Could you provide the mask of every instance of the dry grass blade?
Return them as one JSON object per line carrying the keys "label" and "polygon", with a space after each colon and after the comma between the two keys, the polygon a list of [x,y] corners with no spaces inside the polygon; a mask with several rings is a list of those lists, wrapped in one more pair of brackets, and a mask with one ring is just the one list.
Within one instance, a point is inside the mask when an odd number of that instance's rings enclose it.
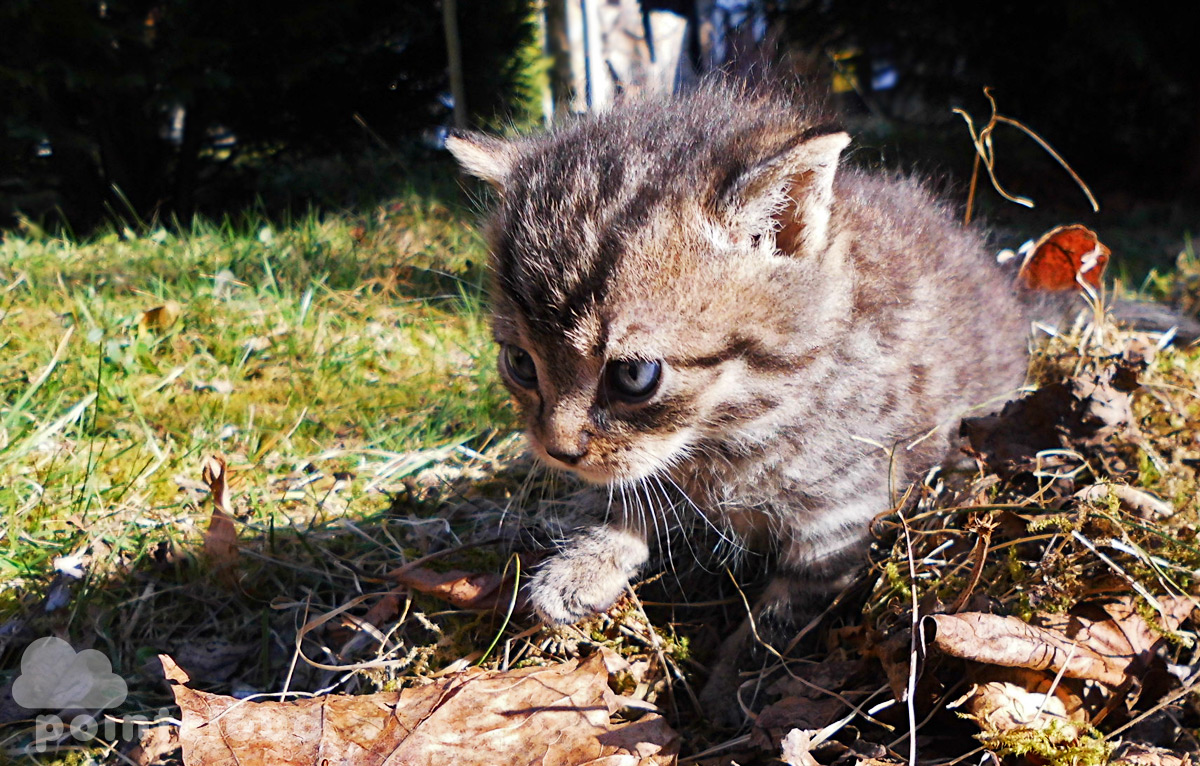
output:
{"label": "dry grass blade", "polygon": [[992,134],[997,124],[1007,124],[1019,129],[1034,140],[1064,168],[1086,196],[1094,212],[1099,212],[1099,205],[1090,189],[1048,142],[1032,130],[1017,120],[999,114],[990,88],[984,87],[984,94],[992,109],[988,122],[977,132],[972,118],[962,108],[953,108],[953,112],[964,118],[975,150],[975,157],[964,221],[970,223],[972,216],[979,169],[981,162],[986,169],[993,186],[999,194],[1007,200],[1031,209],[1035,205],[1031,199],[1011,194],[1002,187],[995,175],[995,158]]}

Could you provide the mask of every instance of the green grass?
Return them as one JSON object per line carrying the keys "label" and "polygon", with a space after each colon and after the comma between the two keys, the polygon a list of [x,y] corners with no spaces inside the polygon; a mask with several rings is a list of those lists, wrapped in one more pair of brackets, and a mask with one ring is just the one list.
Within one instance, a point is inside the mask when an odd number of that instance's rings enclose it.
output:
{"label": "green grass", "polygon": [[[434,445],[494,427],[504,398],[493,374],[489,334],[481,310],[481,248],[459,218],[440,206],[412,202],[399,214],[362,220],[308,216],[281,230],[267,224],[199,225],[182,237],[160,229],[133,238],[115,232],[86,243],[8,237],[0,247],[0,402],[1,476],[8,493],[18,492],[22,477],[51,489],[73,485],[74,503],[102,513],[121,495],[135,490],[156,505],[171,499],[170,474],[203,452],[217,449],[241,456],[250,467],[269,468],[336,445],[345,450],[404,450]],[[178,320],[166,328],[147,326],[142,312],[170,302],[182,308]],[[46,496],[35,507],[56,508],[61,504]],[[17,496],[0,499],[10,507]]]}
{"label": "green grass", "polygon": [[[319,568],[334,548],[358,557],[367,545],[325,541],[315,546],[310,537],[345,522],[384,527],[412,475],[461,448],[481,448],[513,430],[515,420],[497,376],[482,292],[485,253],[465,210],[412,192],[361,215],[310,214],[288,221],[197,222],[185,233],[159,228],[112,230],[81,241],[49,236],[31,225],[0,243],[0,627],[20,635],[60,634],[80,646],[97,645],[129,677],[147,653],[175,647],[180,636],[247,637],[263,631],[258,622],[272,584],[280,597],[310,597],[322,584],[347,585]],[[235,595],[242,617],[210,590],[188,591],[182,603],[163,610],[161,598],[137,608],[148,580],[161,592],[206,581],[203,558],[195,558],[210,511],[198,486],[202,460],[213,452],[227,456],[240,534],[265,555],[301,562],[308,584],[277,580],[285,565]],[[85,555],[85,580],[70,584],[68,605],[50,609],[57,557]],[[385,532],[374,550],[382,570],[403,563],[402,545]],[[308,557],[280,553],[290,545],[309,546]],[[145,314],[162,305],[175,320]],[[14,670],[17,657],[6,657],[4,667]]]}

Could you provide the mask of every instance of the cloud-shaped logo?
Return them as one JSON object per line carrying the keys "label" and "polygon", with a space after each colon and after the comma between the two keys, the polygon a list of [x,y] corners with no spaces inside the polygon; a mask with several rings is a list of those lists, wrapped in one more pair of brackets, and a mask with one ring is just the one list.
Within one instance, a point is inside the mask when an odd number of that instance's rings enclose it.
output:
{"label": "cloud-shaped logo", "polygon": [[110,660],[100,651],[88,649],[76,653],[69,643],[56,637],[46,637],[33,641],[22,654],[20,675],[13,684],[12,695],[15,702],[28,709],[103,709],[119,706],[127,697],[127,686],[124,680],[112,672]]}

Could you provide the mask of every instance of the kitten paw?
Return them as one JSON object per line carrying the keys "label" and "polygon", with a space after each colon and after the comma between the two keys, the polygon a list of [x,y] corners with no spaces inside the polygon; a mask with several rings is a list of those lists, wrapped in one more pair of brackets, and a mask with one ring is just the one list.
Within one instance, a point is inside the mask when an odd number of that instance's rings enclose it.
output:
{"label": "kitten paw", "polygon": [[558,555],[545,562],[534,576],[528,587],[528,603],[544,621],[551,624],[573,623],[606,610],[622,595],[629,581],[648,559],[649,551],[645,540],[629,531],[612,528],[596,528],[571,540]]}

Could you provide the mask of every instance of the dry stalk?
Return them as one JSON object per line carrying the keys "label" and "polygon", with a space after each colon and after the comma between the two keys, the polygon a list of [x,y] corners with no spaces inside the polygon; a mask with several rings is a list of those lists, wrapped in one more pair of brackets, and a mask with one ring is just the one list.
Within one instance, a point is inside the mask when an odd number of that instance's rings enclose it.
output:
{"label": "dry stalk", "polygon": [[1062,166],[1084,193],[1095,212],[1099,212],[1099,205],[1089,188],[1068,164],[1045,139],[1019,121],[999,114],[990,87],[985,87],[983,92],[991,107],[991,114],[987,123],[977,132],[973,120],[965,110],[956,107],[951,110],[962,117],[967,125],[975,151],[975,155],[966,208],[964,223],[971,223],[980,165],[985,167],[993,186],[1000,195],[1011,202],[1030,208],[1035,205],[1032,199],[1012,194],[1005,190],[995,176],[995,158],[992,134],[997,124],[1007,124],[1019,129],[1035,141]]}
{"label": "dry stalk", "polygon": [[947,609],[947,614],[956,614],[961,611],[980,582],[987,560],[988,551],[992,534],[999,524],[992,516],[977,518],[972,525],[977,535],[975,544],[969,556],[974,559],[972,571],[967,583],[960,594]]}

